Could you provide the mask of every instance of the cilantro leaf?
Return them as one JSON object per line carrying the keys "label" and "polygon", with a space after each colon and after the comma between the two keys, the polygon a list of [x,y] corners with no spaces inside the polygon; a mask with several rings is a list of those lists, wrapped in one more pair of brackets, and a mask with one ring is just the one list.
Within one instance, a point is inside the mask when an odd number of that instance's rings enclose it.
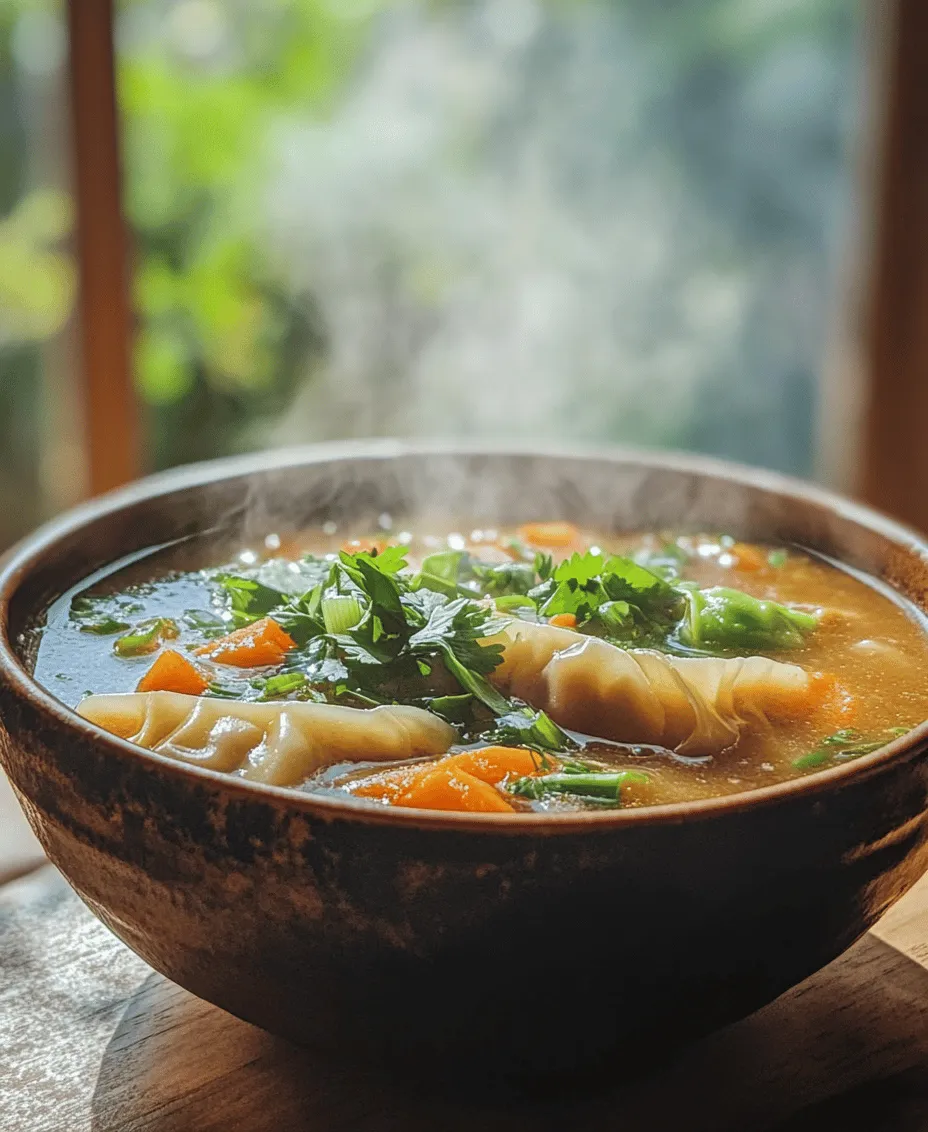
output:
{"label": "cilantro leaf", "polygon": [[81,632],[97,635],[110,635],[130,629],[131,621],[127,618],[142,611],[143,605],[129,595],[90,595],[82,594],[74,597],[69,610],[69,620],[75,624]]}
{"label": "cilantro leaf", "polygon": [[284,605],[273,610],[273,618],[280,626],[299,645],[304,645],[312,638],[321,634],[326,630],[321,607],[324,587],[320,584],[311,590],[289,601]]}
{"label": "cilantro leaf", "polygon": [[683,611],[683,598],[667,581],[631,560],[620,556],[607,556],[589,551],[583,554],[576,553],[558,565],[549,579],[530,591],[528,596],[538,603],[540,616],[549,617],[561,614],[572,614],[581,628],[587,624],[607,637],[633,644],[657,643],[664,639]]}
{"label": "cilantro leaf", "polygon": [[564,560],[554,569],[553,576],[554,580],[559,583],[571,582],[578,586],[582,586],[597,579],[603,574],[607,559],[601,554],[587,551],[582,554],[576,552],[569,558]]}
{"label": "cilantro leaf", "polygon": [[370,601],[372,616],[378,619],[387,633],[402,633],[406,626],[406,619],[400,597],[404,583],[398,576],[398,571],[406,565],[404,556],[407,548],[390,546],[377,556],[363,552],[351,555],[345,552],[340,553],[341,569]]}
{"label": "cilantro leaf", "polygon": [[237,627],[248,625],[270,613],[288,601],[287,595],[256,580],[245,576],[222,573],[215,575],[214,579],[222,588],[228,597],[230,611],[234,622]]}
{"label": "cilantro leaf", "polygon": [[449,597],[457,597],[460,591],[459,579],[464,565],[468,558],[464,551],[448,550],[429,555],[422,562],[420,571],[411,581],[410,588],[414,590],[423,588],[444,594]]}
{"label": "cilantro leaf", "polygon": [[518,562],[506,562],[498,564],[490,564],[474,563],[471,567],[471,573],[478,583],[483,594],[492,595],[527,595],[536,583],[536,569],[532,563]]}
{"label": "cilantro leaf", "polygon": [[487,738],[492,742],[507,746],[523,746],[542,751],[559,752],[571,749],[576,746],[565,732],[544,712],[525,707],[516,709],[501,716]]}
{"label": "cilantro leaf", "polygon": [[508,623],[507,619],[496,618],[493,610],[464,596],[446,603],[433,605],[426,623],[409,640],[410,651],[419,655],[433,649],[450,650],[459,661],[479,674],[491,673],[502,661],[503,645],[498,643],[482,644],[481,641],[496,634]]}

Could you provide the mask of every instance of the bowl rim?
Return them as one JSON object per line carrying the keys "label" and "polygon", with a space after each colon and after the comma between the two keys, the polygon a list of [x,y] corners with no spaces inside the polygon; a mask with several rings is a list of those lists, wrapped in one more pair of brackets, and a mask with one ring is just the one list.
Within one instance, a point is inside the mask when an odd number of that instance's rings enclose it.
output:
{"label": "bowl rim", "polygon": [[562,834],[709,819],[775,805],[799,797],[815,797],[866,779],[892,765],[917,756],[928,743],[928,719],[874,752],[846,764],[768,786],[715,797],[603,812],[491,814],[390,807],[247,781],[217,770],[181,762],[123,740],[82,718],[35,680],[19,659],[9,635],[9,609],[16,592],[33,567],[61,539],[102,518],[159,496],[261,472],[340,461],[425,456],[513,456],[633,464],[643,468],[696,474],[819,505],[928,562],[928,542],[913,529],[829,489],[781,473],[695,453],[643,449],[632,446],[579,446],[498,441],[409,441],[378,439],[329,442],[261,451],[190,464],[148,476],[69,509],[22,539],[5,554],[0,565],[0,679],[19,698],[52,722],[114,752],[193,785],[211,787],[239,801],[261,802],[322,820],[488,834]]}

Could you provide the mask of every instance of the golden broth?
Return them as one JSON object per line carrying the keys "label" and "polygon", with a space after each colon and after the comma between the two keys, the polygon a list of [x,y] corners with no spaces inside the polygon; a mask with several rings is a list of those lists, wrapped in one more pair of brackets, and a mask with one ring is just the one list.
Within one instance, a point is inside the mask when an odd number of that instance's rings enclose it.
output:
{"label": "golden broth", "polygon": [[[674,544],[687,555],[681,575],[703,587],[724,586],[761,598],[820,612],[820,624],[801,647],[765,654],[812,671],[832,674],[845,692],[849,709],[845,718],[827,724],[817,717],[746,728],[735,746],[715,756],[684,758],[671,752],[600,746],[592,736],[583,754],[609,768],[645,771],[651,781],[622,790],[622,805],[641,806],[731,794],[793,778],[833,764],[830,757],[811,767],[802,760],[837,728],[852,728],[862,741],[886,738],[892,728],[911,728],[928,716],[928,639],[915,611],[855,574],[793,548],[746,546],[730,539],[684,537]],[[60,612],[49,617],[36,664],[36,678],[72,706],[87,692],[130,692],[152,661],[152,655],[128,658],[113,655],[113,642],[105,635],[89,634]],[[465,530],[446,535],[397,531],[376,535],[314,532],[283,542],[272,535],[263,547],[244,553],[243,561],[335,552],[401,543],[409,546],[409,568],[416,569],[425,557],[443,549],[463,550],[486,564],[512,561],[526,530]],[[190,604],[216,606],[208,579],[196,572],[155,578],[140,589],[137,616],[172,618],[180,628],[171,648],[192,650],[203,638],[187,624]],[[544,530],[535,533],[534,546],[560,559],[590,547],[627,555],[660,548],[667,541],[652,535],[609,536],[567,528],[550,532],[554,545],[545,546]],[[301,788],[352,792],[363,778],[384,765],[342,763],[310,777]],[[539,801],[508,798],[515,809],[575,809],[587,806],[563,795]],[[117,573],[103,588],[112,595],[128,580]],[[208,676],[215,677],[224,666],[205,663]],[[251,674],[260,679],[267,671],[258,668]]]}

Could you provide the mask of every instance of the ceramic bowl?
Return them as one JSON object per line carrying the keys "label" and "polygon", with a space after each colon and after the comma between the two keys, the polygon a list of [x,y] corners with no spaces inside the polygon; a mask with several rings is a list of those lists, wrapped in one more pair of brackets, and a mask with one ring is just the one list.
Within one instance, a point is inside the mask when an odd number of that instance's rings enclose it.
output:
{"label": "ceramic bowl", "polygon": [[242,543],[265,533],[382,514],[473,517],[488,525],[557,516],[608,529],[724,530],[746,539],[797,543],[872,573],[928,611],[928,549],[916,535],[865,509],[809,485],[704,459],[628,453],[569,453],[373,444],[316,448],[215,462],[151,478],[71,512],[30,537],[7,558],[0,579],[0,757],[29,820],[49,856],[96,915],[158,971],[205,999],[282,1036],[407,1065],[467,1063],[514,1074],[651,1056],[757,1008],[839,955],[906,891],[928,866],[926,725],[854,764],[740,795],[649,809],[577,815],[491,815],[381,810],[331,798],[251,784],[137,749],[80,719],[29,676],[36,625],[51,601],[95,570],[154,544],[201,536]]}

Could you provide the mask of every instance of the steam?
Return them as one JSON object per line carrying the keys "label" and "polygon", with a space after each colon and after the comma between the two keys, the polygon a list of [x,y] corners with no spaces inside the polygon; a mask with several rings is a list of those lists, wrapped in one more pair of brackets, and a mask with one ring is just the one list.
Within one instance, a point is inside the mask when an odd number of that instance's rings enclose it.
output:
{"label": "steam", "polygon": [[349,459],[337,445],[322,445],[311,460],[289,467],[290,453],[279,454],[280,467],[263,467],[256,456],[242,461],[246,495],[234,514],[246,543],[256,544],[272,531],[281,534],[318,528],[333,520],[341,534],[352,530],[365,535],[378,529],[446,532],[450,520],[462,530],[510,525],[532,519],[567,517],[590,528],[617,531],[667,530],[684,531],[729,530],[745,537],[777,538],[790,525],[803,526],[794,506],[762,490],[777,478],[757,479],[760,489],[712,475],[712,462],[683,459],[653,466],[645,460],[617,463],[591,452],[551,455],[515,445],[466,445],[447,451],[441,443],[421,444],[416,452],[397,442],[371,441],[352,445]]}
{"label": "steam", "polygon": [[[710,446],[730,455],[804,469],[806,434],[796,426],[811,415],[813,369],[820,349],[824,260],[820,239],[772,245],[769,259],[739,238],[722,202],[726,169],[708,189],[689,182],[664,134],[659,110],[668,67],[616,4],[541,4],[534,0],[485,0],[471,5],[393,5],[383,14],[344,101],[324,123],[281,126],[267,198],[270,246],[289,271],[293,291],[319,306],[330,344],[271,438],[276,444],[365,435],[516,436]],[[760,168],[780,206],[800,210],[785,223],[793,236],[809,219],[820,228],[836,202],[835,182],[813,163],[765,158],[774,136],[801,148],[803,128],[820,128],[838,81],[819,51],[792,50],[757,65],[757,75],[740,95],[745,162]],[[784,450],[787,432],[799,438]]]}

